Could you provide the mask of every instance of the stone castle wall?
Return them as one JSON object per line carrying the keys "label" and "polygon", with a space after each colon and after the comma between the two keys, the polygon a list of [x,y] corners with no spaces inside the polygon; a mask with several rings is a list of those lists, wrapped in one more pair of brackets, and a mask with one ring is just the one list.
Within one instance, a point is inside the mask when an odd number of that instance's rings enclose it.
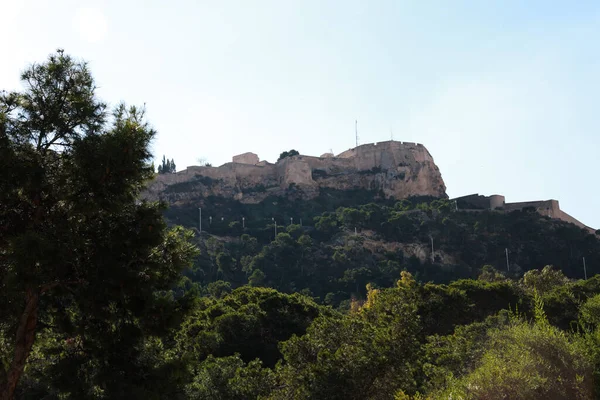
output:
{"label": "stone castle wall", "polygon": [[[274,164],[259,160],[255,153],[246,153],[233,157],[233,162],[216,167],[190,166],[186,170],[173,174],[159,174],[148,188],[149,197],[158,197],[160,193],[173,184],[198,181],[200,177],[207,177],[219,182],[220,186],[216,185],[204,194],[227,195],[234,193],[236,198],[244,199],[244,192],[248,192],[257,187],[270,189],[273,195],[284,191],[293,184],[303,189],[310,195],[316,193],[320,187],[324,187],[342,190],[362,188],[371,190],[378,189],[387,197],[404,198],[412,196],[431,196],[447,198],[444,183],[440,172],[426,148],[419,144],[389,141],[373,144],[367,144],[344,152],[336,156],[328,154],[324,157],[298,155],[286,158]],[[260,196],[254,194],[251,201],[260,201]]]}
{"label": "stone castle wall", "polygon": [[504,196],[498,195],[486,196],[474,194],[472,195],[464,196],[453,199],[457,202],[458,208],[465,210],[474,209],[490,209],[488,210],[500,209],[507,212],[532,208],[541,215],[571,223],[591,233],[595,233],[594,229],[587,226],[560,209],[558,200],[531,201],[525,202],[505,203]]}
{"label": "stone castle wall", "polygon": [[256,165],[260,162],[259,157],[255,153],[247,152],[248,153],[241,154],[233,157],[233,162],[236,163],[255,165]]}

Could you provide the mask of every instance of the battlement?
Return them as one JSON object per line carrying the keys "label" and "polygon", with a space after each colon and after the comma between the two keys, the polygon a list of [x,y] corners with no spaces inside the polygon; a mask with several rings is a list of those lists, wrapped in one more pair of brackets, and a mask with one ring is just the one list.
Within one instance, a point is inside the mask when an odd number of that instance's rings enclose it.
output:
{"label": "battlement", "polygon": [[[249,152],[234,156],[231,161],[218,167],[192,166],[175,174],[160,175],[155,179],[154,188],[164,190],[167,186],[190,182],[190,187],[194,187],[194,183],[202,181],[201,177],[207,177],[218,184],[211,189],[203,188],[207,194],[226,194],[242,201],[246,193],[253,193],[247,201],[255,201],[270,194],[277,195],[283,194],[293,185],[303,190],[309,196],[319,192],[319,188],[330,188],[338,190],[348,190],[360,188],[376,191],[381,195],[400,199],[412,196],[430,196],[446,198],[445,187],[442,177],[430,154],[423,145],[411,142],[385,141],[376,143],[365,144],[338,154],[326,153],[320,156],[298,155],[287,157],[273,164],[260,160],[257,154]],[[261,191],[254,190],[259,186]]]}
{"label": "battlement", "polygon": [[[293,156],[292,159],[302,159],[302,157],[327,158],[348,158],[360,156],[372,152],[381,152],[408,149],[426,150],[422,144],[418,143],[389,140],[390,141],[385,141],[363,144],[343,152],[336,156],[332,153],[325,153],[318,157],[303,155]],[[265,165],[270,164],[264,160],[260,160],[257,154],[251,152],[248,152],[233,156],[232,161],[234,163],[252,165]]]}
{"label": "battlement", "polygon": [[595,233],[594,229],[584,224],[560,209],[559,202],[553,199],[547,200],[507,203],[505,201],[505,197],[501,195],[495,195],[487,196],[475,194],[455,198],[450,200],[454,201],[458,210],[497,210],[507,212],[529,209],[533,210],[541,215],[571,223],[591,233]]}
{"label": "battlement", "polygon": [[243,164],[256,165],[260,162],[259,158],[257,154],[251,152],[247,152],[239,155],[233,156],[232,161],[232,162],[237,163]]}
{"label": "battlement", "polygon": [[395,153],[408,151],[422,153],[429,155],[429,154],[423,145],[418,143],[395,141],[392,140],[388,141],[384,141],[360,145],[345,151],[337,155],[337,157],[342,158],[365,157],[369,157],[388,152]]}

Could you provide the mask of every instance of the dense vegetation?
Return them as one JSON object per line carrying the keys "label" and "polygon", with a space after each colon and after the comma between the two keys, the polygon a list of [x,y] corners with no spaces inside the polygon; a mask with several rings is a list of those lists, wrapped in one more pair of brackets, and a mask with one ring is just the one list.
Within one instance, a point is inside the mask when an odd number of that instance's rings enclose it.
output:
{"label": "dense vegetation", "polygon": [[[245,284],[269,286],[288,293],[301,292],[314,297],[317,301],[336,306],[342,302],[348,303],[351,297],[365,297],[368,282],[377,287],[391,287],[402,270],[410,271],[418,281],[444,283],[459,279],[477,278],[485,265],[502,271],[508,277],[518,279],[527,271],[553,265],[570,278],[583,278],[600,272],[600,242],[597,238],[573,225],[553,220],[528,210],[505,213],[490,211],[470,212],[456,210],[449,201],[417,198],[397,202],[383,199],[360,206],[349,205],[353,198],[336,191],[323,191],[319,197],[309,201],[282,197],[269,199],[259,204],[243,204],[231,199],[205,198],[203,214],[245,215],[244,223],[216,217],[211,224],[203,220],[204,234],[196,241],[201,251],[193,269],[185,274],[203,286],[219,280],[228,281],[234,288]],[[166,211],[167,218],[190,227],[197,223],[197,211],[176,205]],[[364,191],[356,191],[357,201],[374,194]],[[586,260],[587,271],[583,267],[583,256]],[[507,269],[507,249],[509,264]]]}
{"label": "dense vegetation", "polygon": [[[58,52],[44,63],[32,65],[23,74],[24,92],[0,94],[0,190],[0,399],[502,399],[593,399],[600,393],[600,313],[600,240],[578,228],[530,213],[457,212],[445,199],[413,199],[397,202],[363,190],[352,193],[324,192],[312,202],[291,196],[248,206],[220,198],[203,199],[206,210],[216,216],[218,209],[247,219],[214,222],[201,236],[178,226],[168,227],[163,218],[192,227],[197,220],[185,207],[165,209],[163,204],[138,201],[139,194],[154,173],[148,148],[154,133],[139,109],[119,105],[110,116],[94,93],[95,86],[86,65]],[[581,257],[588,261],[588,279],[582,279]],[[509,249],[509,271],[506,267],[505,249]]]}

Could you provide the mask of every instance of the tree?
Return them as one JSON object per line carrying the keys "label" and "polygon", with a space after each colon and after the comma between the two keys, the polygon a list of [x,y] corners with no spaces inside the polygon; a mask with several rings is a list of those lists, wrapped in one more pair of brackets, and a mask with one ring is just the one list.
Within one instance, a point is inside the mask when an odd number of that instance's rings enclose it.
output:
{"label": "tree", "polygon": [[505,280],[507,278],[500,271],[496,270],[493,266],[489,265],[484,265],[482,268],[480,273],[478,277],[478,280],[480,280],[488,282],[493,282]]}
{"label": "tree", "polygon": [[162,160],[161,165],[158,166],[158,173],[160,174],[175,173],[176,171],[176,166],[174,160],[175,159],[167,160],[164,154]]}
{"label": "tree", "polygon": [[166,155],[163,155],[162,164],[162,173],[166,173],[170,172],[170,166],[167,162],[165,156]]}
{"label": "tree", "polygon": [[251,275],[249,276],[248,281],[249,285],[254,287],[262,285],[265,280],[266,277],[264,273],[259,269],[254,269]]}
{"label": "tree", "polygon": [[525,273],[523,277],[523,282],[526,287],[534,289],[543,294],[549,291],[553,288],[563,285],[569,281],[560,270],[556,269],[552,266],[547,265],[541,270],[531,270]]}
{"label": "tree", "polygon": [[274,383],[274,374],[271,369],[263,368],[260,360],[254,360],[245,365],[238,355],[217,358],[210,356],[199,366],[199,372],[194,378],[193,382],[186,386],[186,398],[191,400],[202,399],[222,400],[233,399],[255,399],[268,395]]}
{"label": "tree", "polygon": [[146,371],[135,362],[144,336],[158,333],[165,329],[159,308],[168,315],[172,301],[158,293],[167,290],[195,255],[195,249],[189,242],[192,233],[176,228],[168,231],[161,215],[163,207],[160,203],[137,202],[138,196],[145,184],[153,175],[149,145],[156,132],[144,120],[144,110],[119,105],[110,117],[106,111],[106,105],[96,98],[94,81],[86,63],[77,61],[59,50],[43,63],[30,65],[21,76],[25,91],[0,94],[0,159],[13,167],[4,169],[0,177],[0,298],[1,330],[10,338],[8,359],[0,365],[0,399],[12,400],[40,329],[52,335],[56,343],[76,342],[84,356],[56,360],[56,374],[68,374],[65,362],[83,379],[72,380],[64,376],[60,381],[89,387],[70,390],[77,399],[89,396],[93,387],[112,399],[132,393],[137,380],[131,377]]}
{"label": "tree", "polygon": [[268,288],[254,288],[245,286],[228,293],[220,293],[221,298],[213,301],[204,307],[199,307],[182,325],[177,337],[179,356],[185,358],[189,358],[193,364],[201,362],[211,355],[218,357],[226,357],[238,354],[245,363],[258,358],[268,367],[272,368],[282,356],[278,347],[279,342],[289,339],[293,335],[303,335],[313,320],[323,313],[329,313],[311,300],[299,294],[287,295]]}
{"label": "tree", "polygon": [[582,325],[588,327],[600,327],[600,294],[589,298],[587,300],[579,309],[580,319]]}
{"label": "tree", "polygon": [[293,149],[289,151],[285,151],[281,153],[277,161],[279,161],[285,158],[290,157],[297,155],[299,155],[299,151]]}
{"label": "tree", "polygon": [[434,398],[507,399],[530,399],[535,398],[558,399],[593,399],[593,388],[592,367],[588,350],[576,343],[568,334],[550,325],[544,320],[539,320],[532,324],[525,322],[513,322],[512,326],[498,331],[491,331],[489,348],[483,355],[476,369],[456,382],[445,392]]}

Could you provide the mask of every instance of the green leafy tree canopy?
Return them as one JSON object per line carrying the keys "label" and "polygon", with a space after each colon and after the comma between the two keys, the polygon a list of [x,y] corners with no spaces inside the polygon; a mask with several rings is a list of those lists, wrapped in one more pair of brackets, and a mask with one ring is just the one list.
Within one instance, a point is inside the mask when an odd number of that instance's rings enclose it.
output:
{"label": "green leafy tree canopy", "polygon": [[[12,167],[3,169],[0,179],[0,329],[4,337],[12,338],[0,355],[0,399],[13,399],[39,331],[50,332],[58,343],[76,343],[86,357],[59,359],[55,362],[68,362],[80,379],[61,378],[74,385],[85,384],[81,394],[93,387],[111,399],[126,396],[140,369],[124,360],[135,359],[137,346],[145,335],[163,329],[159,312],[152,319],[145,318],[159,302],[165,308],[170,300],[158,296],[158,291],[169,289],[184,267],[189,266],[196,249],[189,243],[190,233],[181,229],[167,230],[161,214],[163,207],[157,203],[138,202],[138,196],[153,174],[149,146],[156,132],[145,122],[143,109],[119,105],[110,115],[105,104],[96,98],[94,81],[86,63],[75,60],[60,50],[43,63],[30,65],[21,76],[25,89],[21,92],[0,93],[0,159]],[[65,367],[56,369],[58,375],[69,370]],[[83,367],[96,364],[93,373]],[[94,357],[102,357],[102,362],[93,363]],[[64,391],[74,393],[79,389],[72,388]]]}
{"label": "green leafy tree canopy", "polygon": [[292,150],[282,152],[279,157],[277,161],[279,161],[286,158],[294,156],[299,155],[299,152],[296,150],[292,149]]}

